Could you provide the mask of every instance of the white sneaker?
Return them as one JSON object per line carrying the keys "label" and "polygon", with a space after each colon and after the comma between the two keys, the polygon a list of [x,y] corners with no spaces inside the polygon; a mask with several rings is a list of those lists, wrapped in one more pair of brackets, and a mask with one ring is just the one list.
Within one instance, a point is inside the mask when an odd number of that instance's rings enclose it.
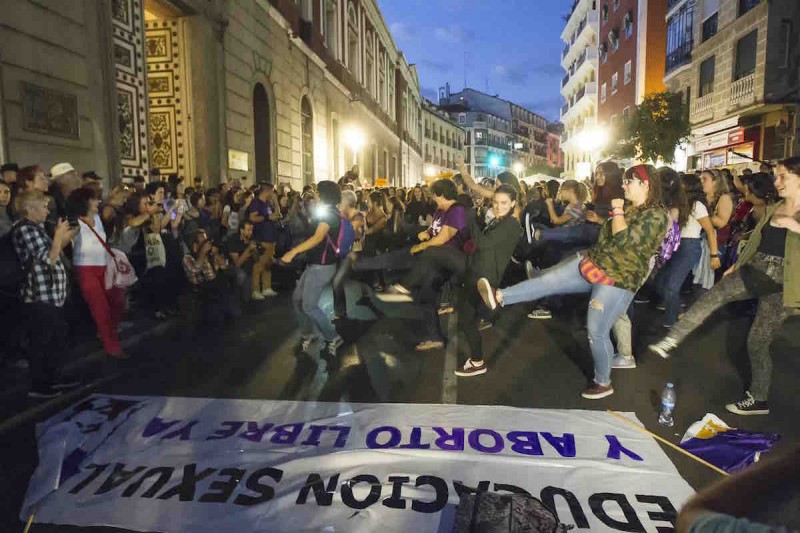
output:
{"label": "white sneaker", "polygon": [[540,271],[540,269],[534,266],[531,261],[525,261],[525,267],[526,275],[528,279],[532,279],[538,275]]}
{"label": "white sneaker", "polygon": [[494,310],[498,307],[498,303],[495,296],[495,292],[487,278],[480,278],[477,283],[477,289],[485,304],[490,310]]}
{"label": "white sneaker", "polygon": [[649,346],[649,349],[665,359],[668,359],[673,351],[677,348],[677,343],[670,338],[666,337],[658,342]]}
{"label": "white sneaker", "polygon": [[263,294],[259,292],[254,292],[251,294],[251,298],[254,300],[264,300],[265,298]]}
{"label": "white sneaker", "polygon": [[636,368],[637,365],[634,357],[622,356],[618,354],[613,357],[611,365],[612,369],[631,369]]}
{"label": "white sneaker", "polygon": [[271,297],[276,296],[279,294],[271,288],[268,288],[263,290],[261,294],[265,297]]}
{"label": "white sneaker", "polygon": [[539,308],[531,311],[527,316],[530,319],[536,319],[541,320],[552,319],[552,313],[550,310],[543,308]]}
{"label": "white sneaker", "polygon": [[461,369],[454,370],[454,375],[461,377],[470,377],[485,374],[487,370],[485,362],[478,365],[472,359],[468,359],[465,363]]}

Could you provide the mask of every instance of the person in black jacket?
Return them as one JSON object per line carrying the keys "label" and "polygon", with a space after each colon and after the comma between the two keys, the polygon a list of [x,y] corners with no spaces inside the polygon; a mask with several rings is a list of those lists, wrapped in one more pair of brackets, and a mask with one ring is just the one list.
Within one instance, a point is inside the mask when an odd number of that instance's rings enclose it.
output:
{"label": "person in black jacket", "polygon": [[[411,300],[411,292],[424,284],[430,272],[444,271],[454,275],[465,284],[458,294],[459,331],[466,337],[469,355],[460,351],[461,368],[455,371],[456,375],[463,376],[478,375],[487,372],[481,356],[482,350],[478,325],[479,319],[478,312],[481,300],[476,288],[477,280],[483,277],[501,281],[522,232],[519,222],[514,215],[517,198],[517,191],[511,185],[501,185],[495,192],[492,201],[496,216],[484,229],[479,226],[474,209],[469,211],[468,224],[475,251],[470,255],[459,250],[443,248],[432,248],[425,251],[401,284],[394,285],[393,289],[408,296],[407,301]],[[399,298],[393,301],[404,301]]]}

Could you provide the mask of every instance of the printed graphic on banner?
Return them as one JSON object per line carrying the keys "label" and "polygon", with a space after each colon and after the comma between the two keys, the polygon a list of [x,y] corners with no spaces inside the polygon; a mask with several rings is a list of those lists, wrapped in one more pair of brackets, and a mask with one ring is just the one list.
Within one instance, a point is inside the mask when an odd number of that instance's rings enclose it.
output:
{"label": "printed graphic on banner", "polygon": [[451,532],[460,495],[466,491],[532,494],[554,511],[562,523],[591,531],[667,531],[672,529],[677,511],[693,492],[655,441],[602,412],[528,409],[488,406],[328,403],[93,395],[38,427],[40,464],[31,481],[20,516],[25,521],[35,506],[37,522],[84,526],[107,525],[141,531],[190,532],[248,531]]}

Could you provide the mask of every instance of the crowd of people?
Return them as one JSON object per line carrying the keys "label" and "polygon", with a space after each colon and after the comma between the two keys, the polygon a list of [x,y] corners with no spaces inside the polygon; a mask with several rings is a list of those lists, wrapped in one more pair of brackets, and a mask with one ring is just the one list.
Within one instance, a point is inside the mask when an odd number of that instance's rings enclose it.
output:
{"label": "crowd of people", "polygon": [[[476,377],[490,370],[482,349],[481,331],[491,327],[501,307],[532,301],[529,319],[551,319],[553,302],[563,294],[588,294],[586,321],[595,377],[581,395],[588,400],[613,395],[612,369],[635,369],[630,316],[634,304],[651,301],[663,310],[664,337],[650,348],[666,358],[717,309],[731,301],[757,301],[747,346],[754,377],[741,399],[726,406],[736,414],[767,414],[771,370],[769,344],[784,319],[800,305],[800,284],[796,267],[800,262],[800,158],[791,158],[757,172],[708,169],[698,173],[679,173],[670,168],[639,165],[623,170],[613,162],[601,162],[588,182],[551,180],[530,185],[505,171],[493,179],[475,180],[460,160],[458,175],[409,188],[374,188],[361,181],[357,166],[337,181],[321,181],[295,192],[289,185],[260,182],[248,187],[238,180],[207,188],[199,177],[189,187],[180,177],[155,175],[104,191],[103,182],[93,171],[80,175],[68,162],[53,166],[48,177],[42,168],[4,165],[0,193],[0,240],[17,262],[0,273],[3,298],[15,306],[11,313],[24,319],[29,333],[10,340],[25,343],[34,397],[49,397],[74,384],[58,370],[69,328],[63,308],[77,298],[89,309],[104,349],[110,358],[127,358],[119,342],[119,326],[130,303],[161,320],[177,313],[178,296],[187,292],[199,305],[204,322],[216,326],[240,315],[242,303],[275,297],[277,288],[293,289],[292,304],[301,332],[301,349],[309,353],[320,340],[324,357],[334,360],[343,340],[336,329],[336,319],[347,318],[346,279],[353,278],[384,302],[417,302],[425,327],[418,333],[409,327],[418,351],[442,349],[447,342],[438,318],[457,311],[460,335],[458,377]],[[127,262],[139,281],[125,283],[112,276]],[[324,292],[333,290],[335,316],[330,316],[321,304]],[[691,298],[681,288],[698,287]]]}

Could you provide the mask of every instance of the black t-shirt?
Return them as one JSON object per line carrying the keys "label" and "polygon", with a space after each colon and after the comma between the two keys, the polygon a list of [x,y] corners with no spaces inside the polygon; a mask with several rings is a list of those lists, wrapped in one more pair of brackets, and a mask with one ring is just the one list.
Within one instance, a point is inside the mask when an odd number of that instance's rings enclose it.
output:
{"label": "black t-shirt", "polygon": [[327,206],[320,205],[314,210],[315,212],[311,219],[311,224],[313,225],[315,234],[319,223],[325,223],[329,225],[328,235],[329,239],[325,239],[318,245],[306,253],[308,264],[325,265],[335,264],[339,258],[334,247],[336,245],[339,234],[340,224],[340,215],[337,209]]}
{"label": "black t-shirt", "polygon": [[[232,260],[231,254],[236,254],[241,256],[252,241],[245,243],[241,238],[239,234],[237,233],[225,239],[224,244],[225,250],[229,258]],[[252,255],[245,263],[241,265],[241,268],[246,269],[252,266],[252,264],[254,259]]]}

